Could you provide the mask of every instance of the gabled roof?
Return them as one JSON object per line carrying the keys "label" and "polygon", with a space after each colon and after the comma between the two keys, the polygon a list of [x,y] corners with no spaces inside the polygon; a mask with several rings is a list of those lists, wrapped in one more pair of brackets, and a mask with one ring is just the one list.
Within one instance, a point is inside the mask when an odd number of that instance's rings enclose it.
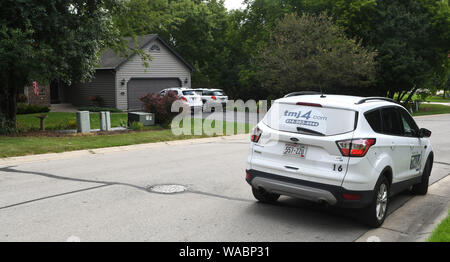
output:
{"label": "gabled roof", "polygon": [[[168,49],[183,63],[192,71],[195,71],[194,67],[190,64],[178,53],[168,44],[161,38],[156,34],[145,35],[136,37],[136,41],[134,41],[132,37],[125,37],[128,47],[135,49],[138,48],[142,48],[154,40],[158,40]],[[131,58],[135,54],[125,57],[118,53],[116,53],[111,49],[107,49],[102,53],[100,61],[100,66],[96,69],[113,69],[117,70],[120,66]]]}

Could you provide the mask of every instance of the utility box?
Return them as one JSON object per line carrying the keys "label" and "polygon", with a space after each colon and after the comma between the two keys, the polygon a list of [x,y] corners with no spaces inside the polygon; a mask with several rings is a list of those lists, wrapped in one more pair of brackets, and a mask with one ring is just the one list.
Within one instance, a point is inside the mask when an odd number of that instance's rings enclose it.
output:
{"label": "utility box", "polygon": [[90,118],[89,111],[79,111],[76,113],[77,121],[77,132],[80,133],[89,133],[90,131]]}
{"label": "utility box", "polygon": [[128,125],[129,125],[133,122],[139,122],[143,124],[145,126],[150,126],[155,124],[154,114],[153,113],[139,112],[129,112],[128,115]]}
{"label": "utility box", "polygon": [[103,131],[109,131],[111,130],[111,126],[110,113],[109,111],[101,111],[100,114],[100,130]]}

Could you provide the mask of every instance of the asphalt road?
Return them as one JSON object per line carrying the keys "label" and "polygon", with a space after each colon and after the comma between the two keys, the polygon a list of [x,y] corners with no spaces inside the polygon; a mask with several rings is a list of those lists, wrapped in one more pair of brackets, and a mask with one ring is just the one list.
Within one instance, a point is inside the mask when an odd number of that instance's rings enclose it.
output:
{"label": "asphalt road", "polygon": [[[370,229],[359,222],[357,214],[343,210],[322,207],[305,201],[282,197],[277,205],[263,205],[255,201],[244,178],[244,173],[248,147],[248,137],[206,143],[170,145],[101,154],[93,154],[64,159],[19,164],[15,166],[0,166],[0,241],[64,241],[68,240],[95,241],[353,241]],[[450,174],[450,115],[416,118],[419,125],[433,130],[432,141],[435,150],[435,163],[430,184]],[[171,195],[149,192],[148,187],[162,184],[181,184],[189,189],[185,192]],[[407,193],[393,198],[391,212],[411,198]]]}

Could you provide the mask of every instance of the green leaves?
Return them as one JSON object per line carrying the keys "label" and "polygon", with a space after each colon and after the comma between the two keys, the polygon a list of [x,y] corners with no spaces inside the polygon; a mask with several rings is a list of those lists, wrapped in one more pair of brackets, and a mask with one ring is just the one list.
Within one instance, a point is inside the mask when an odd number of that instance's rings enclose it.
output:
{"label": "green leaves", "polygon": [[120,39],[119,33],[112,20],[112,15],[121,10],[123,1],[117,0],[54,0],[42,1],[24,0],[20,1],[10,0],[2,0],[0,6],[2,13],[0,20],[0,112],[13,122],[15,118],[16,106],[15,98],[31,80],[36,80],[42,83],[47,83],[51,80],[56,78],[69,83],[73,81],[84,81],[92,77],[99,58],[100,51],[108,46],[123,50],[124,46]]}
{"label": "green leaves", "polygon": [[362,47],[361,43],[346,36],[342,28],[334,24],[332,18],[323,13],[317,16],[305,14],[300,17],[294,14],[288,14],[278,22],[271,32],[271,38],[266,48],[256,58],[258,70],[258,76],[263,80],[265,88],[278,95],[301,90],[312,90],[317,91],[321,89],[328,93],[363,93],[365,87],[369,86],[374,79],[375,72],[374,53]]}

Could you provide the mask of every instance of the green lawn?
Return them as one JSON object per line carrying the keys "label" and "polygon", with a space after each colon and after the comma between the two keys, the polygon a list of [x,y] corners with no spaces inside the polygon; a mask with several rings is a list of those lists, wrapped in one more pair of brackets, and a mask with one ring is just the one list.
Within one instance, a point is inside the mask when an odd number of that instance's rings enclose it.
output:
{"label": "green lawn", "polygon": [[441,114],[450,113],[450,106],[443,105],[437,104],[428,104],[422,103],[424,104],[420,104],[419,108],[419,112],[415,112],[414,111],[413,116],[428,115],[437,114]]}
{"label": "green lawn", "polygon": [[450,242],[450,213],[449,211],[449,216],[446,217],[441,223],[432,233],[428,240],[430,242]]}
{"label": "green lawn", "polygon": [[[429,96],[424,100],[427,102],[437,102],[450,103],[450,98],[448,97],[444,99],[443,97],[442,99],[442,95],[438,96],[434,95],[433,96]],[[418,99],[420,100],[421,98],[416,94],[415,93],[412,97],[412,99],[413,101]],[[402,100],[404,100],[403,101],[407,99],[408,95],[405,95]],[[395,94],[393,99],[396,100],[397,98],[397,94],[396,96]]]}
{"label": "green lawn", "polygon": [[[415,100],[420,99],[420,97],[416,94],[414,94],[411,99],[414,101]],[[408,96],[409,95],[405,95],[402,99],[402,101],[406,100]],[[397,100],[398,95],[396,93],[393,98],[395,100]]]}
{"label": "green lawn", "polygon": [[[89,149],[147,143],[195,138],[209,137],[201,128],[199,135],[174,135],[171,129],[163,129],[157,125],[140,132],[134,132],[118,134],[104,135],[98,135],[94,134],[86,135],[72,135],[59,137],[35,136],[0,136],[0,158],[7,157],[29,155],[34,154],[53,153],[85,149]],[[213,126],[215,125],[211,123],[222,124],[222,130],[226,130],[227,126],[233,125],[234,129],[234,133],[248,133],[251,127],[249,124],[234,123],[226,122],[206,122]],[[197,123],[206,121],[201,119],[196,119]],[[190,130],[194,130],[194,125],[192,125]]]}
{"label": "green lawn", "polygon": [[[45,126],[47,130],[76,129],[76,113],[56,112],[50,112],[45,120]],[[33,114],[17,115],[17,125],[20,131],[24,132],[27,131],[39,130],[40,126],[40,120],[36,116],[43,114]],[[127,121],[127,113],[111,113],[111,127],[119,127],[122,120],[125,124]],[[99,113],[91,113],[90,116],[91,129],[99,129]]]}
{"label": "green lawn", "polygon": [[444,99],[444,98],[441,97],[443,96],[430,96],[426,98],[426,101],[431,102],[437,102],[450,103],[450,98],[448,98],[448,97]]}

